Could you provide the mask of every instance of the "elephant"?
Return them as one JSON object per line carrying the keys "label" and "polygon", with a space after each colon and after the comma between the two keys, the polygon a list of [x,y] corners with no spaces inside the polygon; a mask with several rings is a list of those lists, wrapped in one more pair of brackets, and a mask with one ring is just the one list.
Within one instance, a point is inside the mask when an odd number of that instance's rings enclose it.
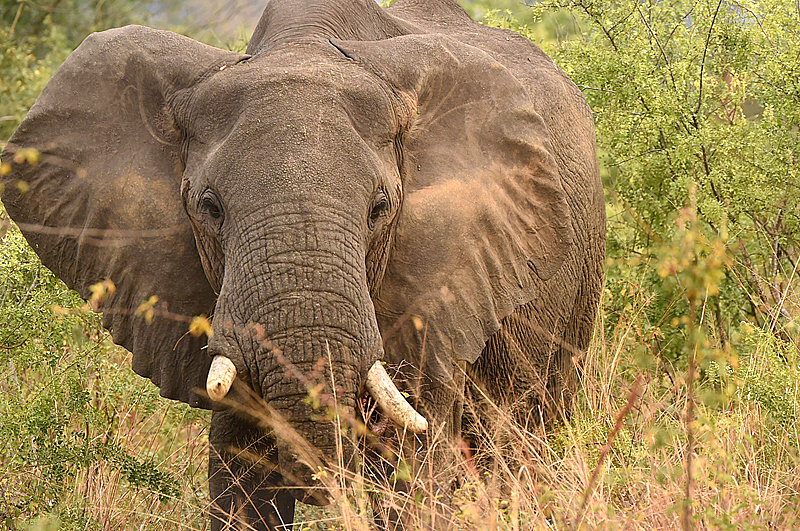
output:
{"label": "elephant", "polygon": [[[511,407],[519,424],[544,427],[570,415],[601,294],[605,248],[605,212],[591,111],[579,88],[537,46],[515,32],[479,25],[453,0],[400,0],[386,9],[372,0],[269,0],[245,53],[217,49],[171,32],[132,25],[89,35],[57,71],[3,150],[2,202],[44,264],[73,289],[97,302],[113,341],[132,352],[132,369],[158,386],[162,396],[211,410],[209,473],[211,530],[246,523],[259,530],[291,525],[296,500],[325,505],[329,501],[314,468],[296,446],[303,440],[323,459],[340,454],[349,463],[355,450],[341,442],[342,432],[310,397],[316,393],[343,418],[359,418],[365,396],[377,401],[379,418],[427,443],[435,433],[451,442],[478,432],[482,399]],[[284,437],[238,410],[236,404],[260,402],[297,437]],[[98,282],[113,288],[98,296]],[[253,455],[269,465],[253,467]]]}

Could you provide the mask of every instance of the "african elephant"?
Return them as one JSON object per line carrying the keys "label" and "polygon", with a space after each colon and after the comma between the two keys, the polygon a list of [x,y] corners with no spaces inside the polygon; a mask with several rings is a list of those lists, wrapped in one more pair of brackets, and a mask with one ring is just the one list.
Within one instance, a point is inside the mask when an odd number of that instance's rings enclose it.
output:
{"label": "african elephant", "polygon": [[[592,115],[580,91],[542,51],[519,34],[475,24],[454,0],[401,0],[385,10],[371,0],[270,0],[244,55],[214,48],[173,33],[132,26],[90,35],[59,69],[4,149],[3,203],[46,266],[87,299],[94,284],[108,278],[116,288],[102,303],[103,319],[115,342],[133,352],[133,370],[158,385],[163,396],[213,410],[211,427],[210,490],[218,505],[212,515],[212,529],[222,529],[231,517],[264,529],[292,521],[295,499],[321,503],[312,470],[289,444],[221,404],[231,387],[252,391],[325,457],[337,452],[337,431],[306,398],[315,384],[326,385],[342,415],[356,417],[367,386],[388,416],[408,430],[423,432],[427,423],[454,440],[466,429],[470,385],[495,402],[514,405],[520,422],[547,423],[568,413],[598,304],[605,247],[604,204],[597,163]],[[187,334],[192,316],[212,315],[212,337]],[[269,459],[272,467],[254,469],[235,452],[244,446]],[[380,362],[402,369],[395,378],[416,411],[388,383]],[[149,300],[151,320],[138,311]]]}

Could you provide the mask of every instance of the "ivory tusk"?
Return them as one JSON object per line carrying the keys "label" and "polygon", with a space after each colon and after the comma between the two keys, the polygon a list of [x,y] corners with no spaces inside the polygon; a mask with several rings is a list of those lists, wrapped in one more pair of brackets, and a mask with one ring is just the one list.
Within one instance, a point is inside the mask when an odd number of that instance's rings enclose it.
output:
{"label": "ivory tusk", "polygon": [[232,361],[227,357],[220,355],[215,355],[212,361],[208,376],[206,389],[209,396],[212,400],[217,401],[222,400],[228,393],[237,375],[237,371]]}
{"label": "ivory tusk", "polygon": [[368,391],[391,420],[414,433],[424,433],[428,427],[428,421],[408,403],[394,384],[380,361],[376,361],[367,373],[366,386]]}

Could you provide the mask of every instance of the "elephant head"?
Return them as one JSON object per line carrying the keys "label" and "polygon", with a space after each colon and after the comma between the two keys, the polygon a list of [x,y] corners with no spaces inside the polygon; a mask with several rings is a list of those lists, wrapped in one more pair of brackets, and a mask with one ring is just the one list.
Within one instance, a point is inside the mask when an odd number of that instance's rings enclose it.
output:
{"label": "elephant head", "polygon": [[[220,50],[172,33],[133,26],[92,35],[64,62],[10,141],[1,157],[12,169],[3,179],[3,202],[45,264],[86,298],[95,284],[109,278],[117,289],[101,304],[105,324],[116,342],[133,352],[133,369],[158,385],[163,396],[212,409],[235,378],[246,384],[326,456],[335,453],[337,431],[305,400],[311,387],[322,382],[333,392],[342,415],[353,415],[371,369],[382,361],[410,363],[426,390],[448,384],[457,362],[474,362],[505,317],[536,298],[538,286],[557,272],[573,247],[572,217],[548,126],[537,110],[526,86],[494,54],[413,21],[411,14],[446,9],[452,28],[474,23],[454,4],[436,2],[437,8],[399,1],[394,16],[371,1],[315,2],[301,9],[288,0],[270,2],[246,55]],[[300,486],[312,483],[310,470],[295,462],[292,447],[278,445],[279,466]],[[433,403],[413,394],[410,399],[433,424],[447,423],[447,415]],[[193,316],[212,315],[213,337],[188,334]],[[394,418],[420,432],[424,423],[405,404]],[[383,408],[400,396],[390,388]],[[349,10],[347,18],[330,15],[333,9]],[[371,393],[383,393],[370,382]]]}

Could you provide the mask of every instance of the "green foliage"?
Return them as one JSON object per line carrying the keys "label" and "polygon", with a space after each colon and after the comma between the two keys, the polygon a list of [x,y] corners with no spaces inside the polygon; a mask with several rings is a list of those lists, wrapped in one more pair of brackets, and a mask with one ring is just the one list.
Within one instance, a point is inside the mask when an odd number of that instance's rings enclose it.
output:
{"label": "green foliage", "polygon": [[489,26],[513,30],[528,38],[538,44],[552,42],[567,38],[573,33],[581,31],[574,18],[566,11],[547,11],[529,8],[534,2],[525,2],[513,1],[485,1],[473,2],[461,1],[462,5],[473,18]]}
{"label": "green foliage", "polygon": [[[793,505],[800,495],[793,480],[798,464],[796,420],[800,406],[796,329],[799,243],[800,95],[798,88],[800,8],[788,1],[734,2],[677,0],[625,3],[597,0],[570,2],[544,1],[533,10],[542,23],[570,18],[543,47],[584,92],[595,117],[602,175],[607,193],[608,265],[598,350],[587,359],[583,398],[573,419],[550,435],[548,448],[565,461],[577,454],[600,474],[604,496],[618,509],[649,495],[666,501],[661,509],[670,527],[728,529],[796,528],[798,518],[781,504]],[[519,24],[509,12],[495,11],[483,16],[486,24],[513,29],[537,41],[529,25]],[[610,444],[614,416],[621,413],[626,396],[639,405]],[[637,375],[649,380],[639,401],[628,387]],[[765,498],[764,481],[782,493],[778,505]],[[769,508],[769,520],[751,508]],[[611,509],[607,519],[619,522],[619,513]]]}
{"label": "green foliage", "polygon": [[[0,21],[20,43],[29,39],[36,39],[52,25],[60,28],[66,40],[66,47],[75,48],[90,32],[131,24],[140,24],[147,21],[151,0],[52,0],[44,2],[32,2],[25,0],[0,0]],[[40,50],[47,52],[55,49],[42,42]]]}
{"label": "green foliage", "polygon": [[[545,49],[583,90],[594,112],[608,201],[609,223],[609,289],[614,301],[610,310],[618,315],[625,298],[616,287],[633,280],[654,297],[644,312],[651,327],[664,329],[663,323],[687,315],[690,303],[680,282],[664,283],[661,249],[675,238],[682,210],[695,208],[698,222],[695,230],[709,241],[721,240],[729,260],[721,265],[722,275],[705,301],[709,316],[705,320],[721,345],[744,319],[758,326],[775,322],[779,332],[793,334],[791,285],[800,253],[800,191],[796,186],[800,153],[800,86],[797,82],[800,16],[795,4],[786,0],[759,2],[733,2],[678,0],[620,3],[603,0],[564,3],[557,0],[540,3],[537,12],[568,10],[583,30],[569,39],[550,43]],[[652,339],[670,360],[680,357],[684,335],[669,334]]]}
{"label": "green foliage", "polygon": [[736,369],[729,368],[729,373],[740,380],[740,391],[742,399],[760,406],[767,414],[770,421],[790,430],[796,448],[800,442],[796,438],[793,428],[797,421],[800,404],[798,384],[800,384],[800,355],[796,345],[782,340],[764,330],[751,328],[744,332],[740,349],[741,355],[739,361],[740,366]]}
{"label": "green foliage", "polygon": [[528,6],[533,2],[521,0],[459,0],[459,4],[463,7],[472,18],[476,20],[485,20],[489,13],[505,12],[517,22],[524,24],[532,21],[535,15]]}
{"label": "green foliage", "polygon": [[[107,473],[116,473],[131,487],[151,494],[163,502],[181,497],[185,488],[161,466],[163,447],[153,445],[151,453],[136,447],[134,452],[120,436],[132,400],[142,403],[136,414],[145,419],[164,406],[154,386],[134,375],[124,365],[127,355],[111,344],[101,326],[99,316],[43,266],[18,231],[2,221],[7,232],[0,241],[0,403],[0,516],[8,522],[25,521],[38,515],[59,514],[63,523],[75,523],[84,512],[70,500],[76,479],[101,465]],[[169,426],[199,420],[198,414],[186,407],[175,406],[160,423]]]}
{"label": "green foliage", "polygon": [[[69,53],[64,35],[59,27],[47,25],[40,36],[21,39],[15,37],[8,26],[0,26],[0,70],[3,74],[0,78],[0,142],[5,141],[17,127],[38,95],[57,68]],[[45,53],[43,60],[37,57],[37,54]],[[52,51],[52,53],[36,51],[42,49]]]}

